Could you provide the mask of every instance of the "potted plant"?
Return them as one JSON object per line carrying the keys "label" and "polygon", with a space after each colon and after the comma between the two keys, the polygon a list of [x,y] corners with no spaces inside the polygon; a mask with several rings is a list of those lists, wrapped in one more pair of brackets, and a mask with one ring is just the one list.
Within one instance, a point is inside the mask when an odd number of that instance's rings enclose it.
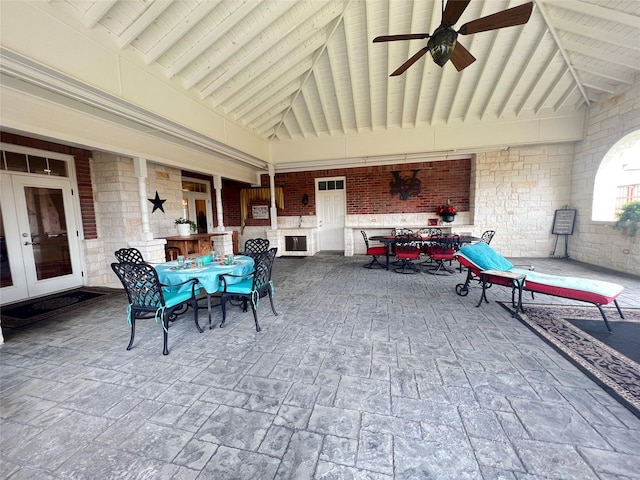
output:
{"label": "potted plant", "polygon": [[443,221],[449,223],[453,221],[457,212],[456,208],[452,205],[450,199],[447,199],[446,203],[438,208],[437,213],[438,217],[439,215]]}
{"label": "potted plant", "polygon": [[196,232],[197,228],[196,224],[192,221],[183,217],[177,218],[174,222],[177,227],[179,236],[189,236],[191,231]]}
{"label": "potted plant", "polygon": [[620,213],[617,214],[617,220],[613,228],[620,230],[624,230],[632,237],[636,236],[640,222],[640,201],[633,201],[622,206]]}

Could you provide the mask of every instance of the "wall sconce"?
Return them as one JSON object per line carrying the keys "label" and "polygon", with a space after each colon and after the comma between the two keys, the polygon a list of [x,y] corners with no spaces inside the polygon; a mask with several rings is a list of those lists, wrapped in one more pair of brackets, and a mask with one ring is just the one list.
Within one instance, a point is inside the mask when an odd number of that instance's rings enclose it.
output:
{"label": "wall sconce", "polygon": [[302,198],[302,204],[305,206],[307,206],[309,202],[309,198],[308,194],[305,193]]}

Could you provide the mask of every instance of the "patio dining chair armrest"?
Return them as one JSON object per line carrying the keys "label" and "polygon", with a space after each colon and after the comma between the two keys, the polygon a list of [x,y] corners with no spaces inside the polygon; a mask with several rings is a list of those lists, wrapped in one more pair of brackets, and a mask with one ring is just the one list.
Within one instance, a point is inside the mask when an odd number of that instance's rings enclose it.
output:
{"label": "patio dining chair armrest", "polygon": [[251,278],[254,274],[255,270],[252,271],[245,274],[240,274],[240,275],[228,273],[222,274],[219,277],[221,283],[223,288],[223,292],[226,292],[227,288],[227,282],[226,277],[236,278],[240,281]]}
{"label": "patio dining chair armrest", "polygon": [[[197,278],[193,278],[182,282],[173,284],[159,284],[164,289],[168,289],[170,292],[180,290],[179,286],[180,287],[188,284],[192,284],[191,289],[194,295],[199,292],[199,282]],[[176,289],[173,287],[179,287]]]}

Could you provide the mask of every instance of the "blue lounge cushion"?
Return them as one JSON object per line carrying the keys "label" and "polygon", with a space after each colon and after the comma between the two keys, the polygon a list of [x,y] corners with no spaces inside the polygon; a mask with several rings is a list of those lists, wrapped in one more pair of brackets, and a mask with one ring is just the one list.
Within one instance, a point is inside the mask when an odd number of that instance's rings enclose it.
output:
{"label": "blue lounge cushion", "polygon": [[569,277],[542,273],[533,271],[518,269],[513,268],[512,272],[526,274],[526,282],[533,282],[562,289],[571,289],[600,295],[613,298],[617,297],[624,288],[620,285],[609,282],[579,277]]}
{"label": "blue lounge cushion", "polygon": [[461,253],[482,270],[493,270],[506,271],[511,270],[514,266],[511,262],[497,252],[487,244],[483,242],[462,246],[459,251]]}

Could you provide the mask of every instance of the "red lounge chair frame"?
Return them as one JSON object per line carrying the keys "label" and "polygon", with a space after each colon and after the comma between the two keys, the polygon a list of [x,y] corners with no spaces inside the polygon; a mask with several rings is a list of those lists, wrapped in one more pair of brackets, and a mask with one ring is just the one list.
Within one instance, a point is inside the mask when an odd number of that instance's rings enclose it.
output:
{"label": "red lounge chair frame", "polygon": [[[625,319],[617,301],[617,297],[625,290],[623,286],[611,283],[609,284],[619,287],[613,295],[606,295],[589,291],[572,288],[562,287],[547,284],[527,278],[523,287],[523,291],[527,291],[548,295],[594,304],[599,310],[606,326],[610,333],[611,329],[607,317],[602,307],[613,302],[621,318]],[[468,294],[470,283],[474,278],[480,278],[480,274],[483,269],[465,256],[463,252],[459,252],[456,256],[458,261],[462,266],[467,268],[467,277],[465,283],[456,285],[456,293],[464,297]],[[508,287],[513,288],[513,282],[506,278],[487,275],[487,282]],[[514,292],[512,289],[512,302]]]}

